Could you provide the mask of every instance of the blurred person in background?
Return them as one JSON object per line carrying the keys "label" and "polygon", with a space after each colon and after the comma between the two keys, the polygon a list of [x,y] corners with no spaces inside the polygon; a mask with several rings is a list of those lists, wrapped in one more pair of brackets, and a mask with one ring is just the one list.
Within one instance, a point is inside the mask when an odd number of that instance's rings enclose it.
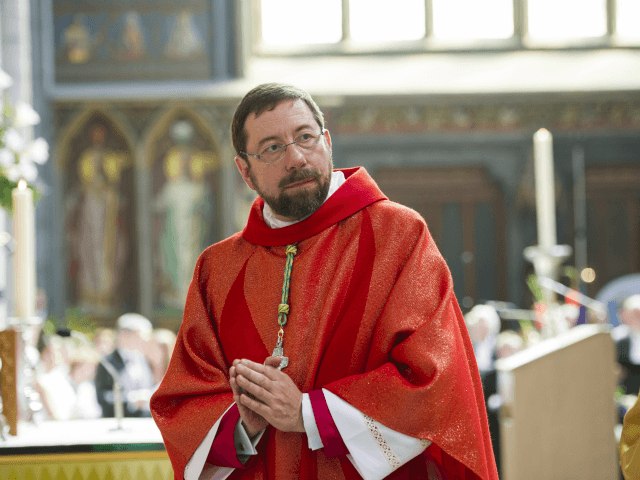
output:
{"label": "blurred person in background", "polygon": [[621,320],[621,325],[613,329],[612,336],[616,344],[617,356],[617,361],[620,366],[619,381],[619,385],[623,387],[626,394],[637,396],[640,390],[640,294],[635,294],[625,299],[619,312],[619,317]]}
{"label": "blurred person in background", "polygon": [[475,305],[464,317],[472,344],[481,376],[486,372],[492,371],[494,368],[496,339],[499,333],[501,326],[500,319],[496,310],[492,305]]}
{"label": "blurred person in background", "polygon": [[95,377],[100,356],[96,350],[84,345],[78,345],[71,354],[69,374],[70,382],[75,395],[71,402],[73,406],[71,413],[71,419],[89,419],[100,418],[102,415],[102,409],[98,403],[95,385]]}
{"label": "blurred person in background", "polygon": [[507,330],[499,334],[496,340],[496,355],[497,359],[504,359],[524,349],[524,342],[522,336],[515,331]]}
{"label": "blurred person in background", "polygon": [[70,364],[70,355],[75,345],[70,339],[63,338],[57,335],[43,335],[39,341],[40,361],[37,367],[35,377],[35,389],[40,394],[46,418],[52,420],[67,420],[71,418],[73,409],[72,399],[75,395],[69,378]]}
{"label": "blurred person in background", "polygon": [[[105,361],[111,364],[119,374],[122,387],[122,395],[124,407],[124,417],[150,417],[149,404],[149,399],[153,390],[154,380],[152,369],[144,354],[147,350],[152,331],[151,322],[145,317],[136,313],[128,313],[119,317],[117,321],[116,348],[112,353],[104,357]],[[102,417],[111,417],[115,416],[114,403],[113,379],[104,366],[100,364],[97,369],[95,383],[98,401],[102,409]]]}
{"label": "blurred person in background", "polygon": [[151,340],[148,347],[147,354],[147,358],[153,371],[155,390],[161,381],[167,369],[176,341],[177,336],[174,332],[168,329],[164,329],[160,328],[153,331]]}
{"label": "blurred person in background", "polygon": [[[486,372],[482,379],[483,387],[486,403],[489,426],[495,458],[499,473],[501,473],[501,468],[499,410],[502,404],[502,400],[499,393],[498,382],[499,377],[494,363],[491,371]],[[495,360],[507,358],[515,353],[524,349],[524,342],[522,337],[516,332],[512,330],[505,330],[497,335],[495,342]]]}
{"label": "blurred person in background", "polygon": [[109,328],[98,328],[95,333],[93,337],[93,342],[97,352],[100,354],[101,358],[113,353],[116,347],[116,333],[113,329]]}

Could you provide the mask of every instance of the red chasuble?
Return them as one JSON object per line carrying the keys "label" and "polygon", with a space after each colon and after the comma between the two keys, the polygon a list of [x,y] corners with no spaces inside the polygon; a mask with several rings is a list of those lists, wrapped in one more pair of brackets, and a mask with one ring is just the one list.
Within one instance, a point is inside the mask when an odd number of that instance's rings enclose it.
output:
{"label": "red chasuble", "polygon": [[[163,382],[151,400],[152,413],[160,429],[177,478],[181,478],[186,464],[212,426],[233,402],[228,373],[233,360],[245,358],[262,363],[275,346],[287,244],[298,243],[291,276],[289,317],[284,336],[284,354],[291,359],[285,371],[303,393],[325,388],[385,426],[401,433],[433,442],[426,451],[391,474],[388,479],[497,479],[480,379],[465,324],[453,292],[450,273],[420,214],[388,200],[363,168],[342,170],[347,180],[309,219],[281,229],[271,229],[263,222],[261,198],[254,203],[245,230],[205,250],[196,265],[175,350]],[[304,433],[285,433],[269,427],[244,469],[236,469],[229,478],[268,479],[352,479],[361,478],[344,454],[330,457],[323,449],[311,451]]]}

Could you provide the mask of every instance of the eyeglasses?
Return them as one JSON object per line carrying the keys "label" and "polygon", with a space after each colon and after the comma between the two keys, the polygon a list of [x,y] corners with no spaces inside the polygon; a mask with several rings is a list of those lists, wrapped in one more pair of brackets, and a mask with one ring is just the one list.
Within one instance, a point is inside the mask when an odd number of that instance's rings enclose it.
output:
{"label": "eyeglasses", "polygon": [[292,145],[296,145],[305,150],[311,150],[316,146],[326,130],[322,129],[318,136],[311,133],[303,133],[297,136],[292,143],[284,144],[272,143],[265,147],[259,154],[255,154],[244,152],[239,153],[256,158],[268,166],[284,158],[287,147]]}

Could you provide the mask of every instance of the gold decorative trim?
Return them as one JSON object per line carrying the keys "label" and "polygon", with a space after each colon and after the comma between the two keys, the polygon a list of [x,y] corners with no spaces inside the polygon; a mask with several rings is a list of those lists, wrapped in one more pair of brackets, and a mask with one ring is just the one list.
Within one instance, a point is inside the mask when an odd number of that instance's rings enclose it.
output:
{"label": "gold decorative trim", "polygon": [[52,464],[63,463],[86,462],[123,461],[138,460],[168,460],[169,458],[166,451],[162,450],[160,451],[131,451],[111,452],[89,453],[74,453],[40,454],[0,456],[0,465],[9,465],[21,463],[40,464]]}
{"label": "gold decorative trim", "polygon": [[385,459],[393,471],[400,467],[402,463],[384,437],[378,426],[377,422],[374,419],[363,413],[365,424],[368,430],[378,445]]}

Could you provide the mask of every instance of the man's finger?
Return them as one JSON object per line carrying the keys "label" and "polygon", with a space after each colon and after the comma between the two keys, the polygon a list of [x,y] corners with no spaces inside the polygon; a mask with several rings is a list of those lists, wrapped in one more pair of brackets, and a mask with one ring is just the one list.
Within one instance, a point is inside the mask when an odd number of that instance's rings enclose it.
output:
{"label": "man's finger", "polygon": [[252,398],[262,403],[267,403],[273,395],[267,390],[262,387],[256,383],[245,377],[241,373],[236,377],[236,381],[241,390],[240,394],[241,392]]}
{"label": "man's finger", "polygon": [[266,404],[262,402],[258,399],[251,398],[251,396],[246,393],[242,393],[239,398],[241,405],[251,410],[255,413],[261,416],[266,419],[270,412],[270,408]]}
{"label": "man's finger", "polygon": [[230,379],[230,382],[232,390],[234,397],[238,396],[242,393],[241,389],[237,383],[235,376]]}
{"label": "man's finger", "polygon": [[[277,379],[277,375],[281,372],[276,369],[266,365],[253,362],[247,359],[243,359],[238,366],[244,366],[250,369],[263,375],[267,378],[271,380]],[[277,358],[275,357],[267,357],[266,361],[272,358]],[[280,363],[278,360],[278,366]]]}
{"label": "man's finger", "polygon": [[[270,379],[265,373],[257,371],[247,366],[243,363],[237,366],[237,374],[244,376],[248,380],[258,385],[266,390],[270,390]],[[266,368],[262,364],[261,367]]]}

